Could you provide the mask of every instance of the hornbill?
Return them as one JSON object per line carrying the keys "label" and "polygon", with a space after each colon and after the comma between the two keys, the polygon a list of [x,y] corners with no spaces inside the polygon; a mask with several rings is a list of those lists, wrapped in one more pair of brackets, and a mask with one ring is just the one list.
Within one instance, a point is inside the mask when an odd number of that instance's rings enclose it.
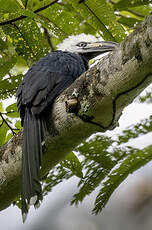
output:
{"label": "hornbill", "polygon": [[[43,151],[43,144],[47,133],[46,114],[47,108],[52,106],[52,104],[57,96],[73,83],[79,76],[89,68],[88,65],[89,60],[97,56],[97,55],[112,51],[117,47],[117,43],[113,42],[98,41],[94,36],[82,34],[75,36],[71,36],[63,41],[62,45],[60,46],[58,50],[51,52],[42,58],[31,67],[25,75],[23,80],[18,89],[16,94],[17,98],[17,105],[19,112],[20,110],[21,123],[24,128],[23,133],[22,160],[22,178],[21,201],[23,222],[25,221],[28,211],[29,205],[39,206],[39,203],[42,199],[42,191],[40,181],[40,168],[42,160]],[[61,47],[63,48],[61,52]]]}

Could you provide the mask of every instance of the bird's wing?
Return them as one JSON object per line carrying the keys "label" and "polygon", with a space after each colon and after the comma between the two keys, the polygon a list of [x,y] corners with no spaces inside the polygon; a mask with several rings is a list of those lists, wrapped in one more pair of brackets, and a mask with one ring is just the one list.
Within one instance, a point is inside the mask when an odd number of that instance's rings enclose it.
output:
{"label": "bird's wing", "polygon": [[18,104],[18,109],[20,109],[25,106],[30,107],[33,114],[38,114],[42,112],[48,105],[52,103],[55,98],[66,88],[73,82],[73,79],[69,76],[64,75],[58,72],[44,71],[38,70],[40,71],[34,71],[27,73],[23,81],[16,94],[18,99],[17,106]]}
{"label": "bird's wing", "polygon": [[[33,101],[32,106],[32,110],[33,114],[38,114],[42,112],[48,105],[52,104],[55,98],[65,90],[63,89],[65,89],[72,84],[74,80],[70,77],[69,76],[65,76],[59,73],[51,73],[50,79],[51,77],[52,81],[48,81],[48,83],[46,87],[38,91]],[[53,85],[52,83],[53,80]]]}

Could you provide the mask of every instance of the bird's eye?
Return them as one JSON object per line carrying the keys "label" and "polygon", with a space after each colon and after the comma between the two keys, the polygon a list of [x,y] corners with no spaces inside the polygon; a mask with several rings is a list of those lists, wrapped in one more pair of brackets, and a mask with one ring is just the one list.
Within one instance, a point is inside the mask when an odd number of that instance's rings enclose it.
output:
{"label": "bird's eye", "polygon": [[77,46],[82,47],[86,47],[87,45],[87,43],[85,42],[81,42],[77,44]]}

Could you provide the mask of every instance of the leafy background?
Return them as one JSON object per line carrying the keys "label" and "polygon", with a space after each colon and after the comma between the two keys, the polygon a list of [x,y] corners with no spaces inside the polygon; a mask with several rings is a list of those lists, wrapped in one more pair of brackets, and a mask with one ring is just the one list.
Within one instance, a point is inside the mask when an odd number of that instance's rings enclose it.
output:
{"label": "leafy background", "polygon": [[[70,35],[84,33],[102,37],[105,40],[110,40],[120,42],[129,34],[133,31],[136,26],[146,18],[151,12],[151,5],[152,1],[144,0],[92,0],[63,0],[59,1],[55,0],[7,0],[0,0],[0,147],[22,128],[19,120],[19,116],[15,103],[6,106],[6,99],[10,98],[14,98],[15,93],[22,79],[24,74],[32,64],[49,52],[55,50],[57,44]],[[45,196],[52,188],[61,182],[75,176],[80,179],[78,185],[79,190],[73,197],[72,203],[77,204],[83,201],[86,196],[90,194],[99,186],[99,192],[94,203],[93,213],[99,213],[105,205],[113,192],[127,176],[151,160],[152,156],[152,146],[150,145],[141,149],[130,147],[129,141],[146,134],[152,131],[152,117],[141,121],[137,124],[129,127],[125,130],[117,135],[116,139],[111,138],[101,134],[97,134],[92,138],[84,142],[71,153],[67,156],[65,160],[52,169],[48,175],[43,181],[43,192]],[[139,97],[138,103],[151,103],[151,88],[144,95]],[[16,204],[20,207],[20,200],[17,199]]]}

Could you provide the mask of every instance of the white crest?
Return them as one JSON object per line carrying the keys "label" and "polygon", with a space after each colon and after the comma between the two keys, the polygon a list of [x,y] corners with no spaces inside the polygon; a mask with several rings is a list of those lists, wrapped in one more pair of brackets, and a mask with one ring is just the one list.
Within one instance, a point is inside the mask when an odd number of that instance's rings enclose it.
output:
{"label": "white crest", "polygon": [[87,34],[81,33],[83,34],[69,36],[69,37],[63,40],[63,42],[57,45],[57,49],[59,50],[72,52],[76,52],[77,50],[76,44],[78,44],[80,42],[95,42],[99,40],[94,36],[89,34]]}

